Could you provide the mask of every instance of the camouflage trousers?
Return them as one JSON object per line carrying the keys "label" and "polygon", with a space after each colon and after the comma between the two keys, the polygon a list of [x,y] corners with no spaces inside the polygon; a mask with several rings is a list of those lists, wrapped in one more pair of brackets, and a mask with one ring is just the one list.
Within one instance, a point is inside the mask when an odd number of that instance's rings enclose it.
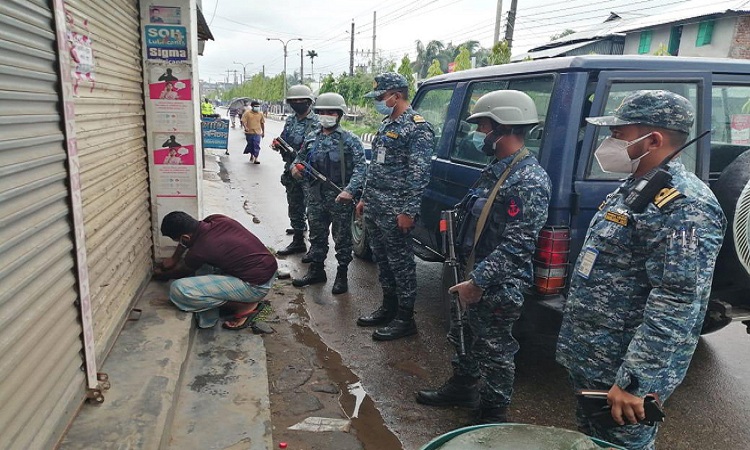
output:
{"label": "camouflage trousers", "polygon": [[290,221],[291,228],[295,230],[301,231],[305,230],[306,212],[305,197],[302,182],[293,178],[286,169],[281,176],[281,184],[285,186],[288,206],[288,214]]}
{"label": "camouflage trousers", "polygon": [[414,260],[414,254],[411,233],[405,234],[398,228],[395,215],[391,213],[383,213],[365,208],[365,225],[371,248],[379,269],[379,279],[385,296],[396,294],[399,302],[399,306],[408,309],[413,309],[416,298],[416,264]]}
{"label": "camouflage trousers", "polygon": [[[582,408],[580,404],[576,404],[576,420],[579,431],[586,434],[626,448],[629,450],[655,450],[655,440],[658,429],[658,424],[654,427],[639,424],[633,425],[628,425],[612,428],[603,427],[597,423],[589,419]],[[587,389],[603,390],[607,391],[612,387],[612,383],[605,383],[588,380],[583,374],[571,372],[569,370],[569,377],[574,390]]]}
{"label": "camouflage trousers", "polygon": [[482,407],[507,407],[511,401],[515,371],[514,357],[520,346],[511,333],[514,322],[520,317],[523,295],[520,288],[510,285],[492,287],[485,290],[479,302],[467,307],[463,317],[466,356],[459,357],[459,332],[455,319],[455,302],[451,303],[452,321],[448,337],[449,342],[456,348],[456,354],[452,360],[454,375],[467,376],[480,380],[480,394]]}
{"label": "camouflage trousers", "polygon": [[308,221],[310,226],[309,235],[311,246],[311,256],[313,262],[324,262],[329,251],[329,228],[333,237],[338,264],[346,266],[352,261],[353,244],[352,240],[351,225],[354,207],[352,202],[342,203],[336,203],[337,192],[318,183],[314,183],[306,187],[307,193],[307,205]]}

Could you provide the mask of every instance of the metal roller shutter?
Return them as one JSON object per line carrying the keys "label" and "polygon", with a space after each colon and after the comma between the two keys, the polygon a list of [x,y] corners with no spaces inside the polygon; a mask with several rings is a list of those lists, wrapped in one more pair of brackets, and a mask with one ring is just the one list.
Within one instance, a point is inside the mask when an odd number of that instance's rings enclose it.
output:
{"label": "metal roller shutter", "polygon": [[0,3],[0,406],[0,449],[34,449],[52,447],[85,396],[81,337],[82,329],[78,319],[75,261],[63,126],[60,114],[60,96],[53,14],[48,3],[43,0],[5,0]]}
{"label": "metal roller shutter", "polygon": [[150,275],[152,251],[147,155],[145,147],[145,126],[138,4],[137,0],[67,0],[65,4],[69,15],[68,29],[87,36],[91,39],[95,66],[95,83],[81,83],[75,101],[75,127],[79,153],[84,221],[97,360],[101,362],[113,343],[131,305]]}

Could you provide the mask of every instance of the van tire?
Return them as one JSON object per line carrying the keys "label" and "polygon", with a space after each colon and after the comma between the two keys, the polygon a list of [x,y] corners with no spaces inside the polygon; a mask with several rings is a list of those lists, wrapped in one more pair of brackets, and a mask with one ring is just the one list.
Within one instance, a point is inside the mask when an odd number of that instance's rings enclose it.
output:
{"label": "van tire", "polygon": [[[727,218],[727,229],[715,269],[713,285],[720,288],[727,287],[733,287],[745,289],[750,293],[750,254],[748,254],[747,242],[750,236],[750,151],[745,151],[723,170],[717,181],[712,185],[712,189]],[[748,306],[749,298],[745,298],[741,297],[720,299],[731,304],[739,306],[739,300],[744,300],[744,306]],[[740,215],[736,215],[738,207]]]}
{"label": "van tire", "polygon": [[364,225],[364,217],[357,219],[355,214],[352,215],[351,229],[353,245],[353,251],[356,257],[366,260],[373,261],[373,256],[369,243],[368,234],[365,226]]}

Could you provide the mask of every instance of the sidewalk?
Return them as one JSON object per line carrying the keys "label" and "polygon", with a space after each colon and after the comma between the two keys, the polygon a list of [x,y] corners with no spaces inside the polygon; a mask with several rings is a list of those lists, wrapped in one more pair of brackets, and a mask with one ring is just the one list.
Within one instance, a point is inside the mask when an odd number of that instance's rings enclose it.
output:
{"label": "sidewalk", "polygon": [[[220,326],[198,333],[191,315],[179,311],[168,300],[168,283],[151,282],[137,304],[130,320],[125,325],[110,354],[99,371],[109,374],[111,388],[104,393],[105,401],[102,405],[84,404],[59,447],[64,450],[83,449],[236,449],[264,450],[272,447],[270,406],[265,347],[261,336],[224,330]],[[223,212],[227,207],[228,187],[218,176],[219,168],[214,156],[207,155],[203,184],[204,208],[207,213]]]}

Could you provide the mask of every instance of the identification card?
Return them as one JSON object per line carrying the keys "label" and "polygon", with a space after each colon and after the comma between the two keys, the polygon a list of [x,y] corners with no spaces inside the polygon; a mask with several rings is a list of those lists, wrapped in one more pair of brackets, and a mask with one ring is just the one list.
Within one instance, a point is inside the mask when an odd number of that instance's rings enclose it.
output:
{"label": "identification card", "polygon": [[588,279],[593,269],[594,265],[599,253],[597,250],[591,247],[587,247],[581,258],[579,266],[576,271],[582,278]]}
{"label": "identification card", "polygon": [[376,150],[376,162],[381,164],[385,163],[386,149],[385,147],[378,147]]}

